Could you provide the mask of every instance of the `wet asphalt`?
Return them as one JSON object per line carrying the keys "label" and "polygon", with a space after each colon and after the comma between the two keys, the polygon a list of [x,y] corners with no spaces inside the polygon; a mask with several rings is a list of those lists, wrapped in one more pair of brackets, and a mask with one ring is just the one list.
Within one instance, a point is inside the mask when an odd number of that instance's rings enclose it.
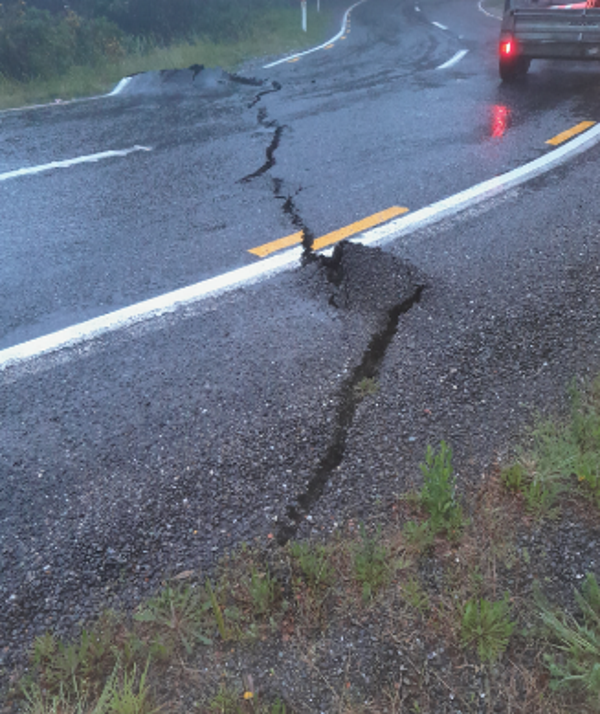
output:
{"label": "wet asphalt", "polygon": [[[391,498],[417,481],[425,447],[445,439],[453,446],[460,489],[472,488],[495,460],[504,459],[537,410],[565,408],[568,382],[596,374],[600,361],[600,250],[596,182],[598,148],[567,165],[470,211],[377,250],[347,246],[332,265],[311,261],[285,274],[54,354],[0,372],[0,659],[8,667],[24,644],[50,627],[66,633],[104,607],[133,606],[166,576],[190,569],[208,570],[224,551],[243,541],[275,542],[330,531],[346,518],[382,521]],[[258,60],[240,70],[249,83],[215,72],[193,77],[193,71],[136,78],[123,97],[0,115],[1,172],[139,143],[153,151],[0,183],[0,348],[257,260],[246,250],[300,229],[315,237],[390,206],[421,207],[546,153],[545,140],[578,122],[598,117],[596,66],[534,65],[526,83],[509,88],[499,85],[493,53],[498,24],[465,2],[407,4],[393,0],[371,0],[353,11],[351,33],[329,50],[266,70]],[[435,69],[464,47],[468,56],[449,70]],[[378,390],[359,399],[355,386],[367,376]]]}

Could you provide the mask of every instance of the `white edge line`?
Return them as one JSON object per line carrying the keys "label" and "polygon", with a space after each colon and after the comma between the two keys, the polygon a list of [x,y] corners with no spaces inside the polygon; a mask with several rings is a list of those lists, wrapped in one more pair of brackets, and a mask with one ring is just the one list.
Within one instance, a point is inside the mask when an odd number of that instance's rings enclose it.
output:
{"label": "white edge line", "polygon": [[51,107],[64,106],[86,102],[95,101],[110,97],[118,96],[134,77],[130,76],[121,79],[111,92],[105,94],[88,97],[83,97],[66,100],[57,99],[53,102],[42,104],[25,105],[20,107],[13,107],[0,110],[0,117],[4,114],[47,108]]}
{"label": "white edge line", "polygon": [[244,286],[258,282],[285,270],[298,263],[304,248],[298,247],[272,257],[175,291],[136,304],[20,344],[5,349],[0,351],[0,372],[10,366],[34,358],[88,341],[103,334],[136,324],[147,319],[174,312],[182,306]]}
{"label": "white edge line", "polygon": [[481,183],[446,199],[440,201],[364,233],[360,238],[361,243],[368,246],[383,245],[415,231],[429,226],[444,219],[455,215],[477,204],[494,197],[549,171],[572,155],[577,155],[589,149],[600,141],[600,123],[579,136],[560,147],[523,166]]}
{"label": "white edge line", "polygon": [[[0,372],[12,365],[90,340],[103,334],[133,325],[149,318],[175,312],[180,307],[248,285],[258,282],[297,265],[304,248],[296,247],[253,264],[108,314],[14,346],[0,351]],[[582,153],[600,141],[600,123],[562,146],[523,166],[472,187],[417,211],[393,220],[384,225],[365,232],[352,240],[368,246],[387,244],[401,237],[455,215],[485,200],[496,196],[550,170],[571,156]]]}
{"label": "white edge line", "polygon": [[119,150],[109,150],[90,155],[87,155],[61,161],[56,161],[41,165],[18,169],[0,174],[0,182],[10,179],[22,176],[36,174],[59,168],[68,168],[72,166],[87,163],[94,163],[106,159],[116,157],[124,157],[132,153],[142,151],[147,152],[152,151],[152,148],[138,145],[127,149]]}
{"label": "white edge line", "polygon": [[451,59],[435,68],[438,70],[446,69],[456,64],[468,53],[467,49],[459,50]]}
{"label": "white edge line", "polygon": [[448,29],[448,27],[436,21],[432,21],[432,24],[442,30],[447,31]]}
{"label": "white edge line", "polygon": [[478,9],[485,15],[492,18],[497,20],[501,20],[502,16],[497,15],[490,12],[485,9],[484,9],[482,4],[483,0],[479,0],[478,5]]}
{"label": "white edge line", "polygon": [[263,66],[263,69],[268,69],[273,67],[293,60],[315,52],[325,48],[339,39],[343,36],[346,30],[346,27],[348,16],[352,10],[366,1],[367,0],[360,0],[346,10],[343,18],[341,28],[337,35],[321,45],[302,52],[291,55]]}
{"label": "white edge line", "polygon": [[121,79],[111,92],[103,96],[111,97],[115,96],[121,93],[125,88],[133,79],[130,75]]}

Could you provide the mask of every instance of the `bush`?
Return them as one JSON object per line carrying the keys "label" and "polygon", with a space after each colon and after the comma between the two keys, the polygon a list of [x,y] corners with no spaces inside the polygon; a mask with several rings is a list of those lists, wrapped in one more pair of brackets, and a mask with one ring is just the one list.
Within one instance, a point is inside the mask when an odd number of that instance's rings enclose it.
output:
{"label": "bush", "polygon": [[0,74],[7,78],[23,81],[39,78],[43,79],[66,73],[75,64],[93,64],[105,57],[116,59],[122,55],[124,36],[117,26],[102,18],[85,20],[71,10],[58,16],[42,9],[26,6],[23,1],[16,4],[0,5]]}

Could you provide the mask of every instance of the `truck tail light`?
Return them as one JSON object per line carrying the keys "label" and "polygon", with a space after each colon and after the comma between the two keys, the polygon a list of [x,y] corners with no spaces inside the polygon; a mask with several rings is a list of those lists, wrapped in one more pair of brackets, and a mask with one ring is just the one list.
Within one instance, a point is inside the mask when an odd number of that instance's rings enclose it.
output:
{"label": "truck tail light", "polygon": [[505,40],[500,43],[500,52],[501,56],[508,57],[513,56],[515,49],[515,43],[511,40]]}

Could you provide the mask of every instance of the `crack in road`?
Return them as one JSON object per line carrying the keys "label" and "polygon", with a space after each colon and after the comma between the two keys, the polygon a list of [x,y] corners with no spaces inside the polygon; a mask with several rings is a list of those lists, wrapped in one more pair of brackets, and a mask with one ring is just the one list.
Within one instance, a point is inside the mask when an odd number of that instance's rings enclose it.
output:
{"label": "crack in road", "polygon": [[[312,252],[312,245],[316,236],[304,222],[294,201],[294,197],[302,191],[302,187],[299,187],[293,196],[282,192],[284,180],[278,177],[272,177],[272,183],[274,197],[279,200],[283,200],[282,210],[290,220],[293,226],[303,233],[302,243],[305,252],[304,259],[310,259]],[[238,183],[248,183],[270,171],[276,163],[275,154],[280,145],[282,137],[287,125],[282,125],[276,120],[268,118],[268,110],[264,107],[260,107],[257,114],[257,123],[266,129],[274,129],[273,137],[265,151],[266,159],[262,166],[255,171],[238,180]],[[282,89],[282,85],[276,81],[272,81],[270,88],[258,93],[247,108],[253,108],[266,95],[278,92]],[[262,80],[249,80],[248,83],[260,82],[264,84]]]}
{"label": "crack in road", "polygon": [[[353,298],[346,293],[354,291],[363,292],[356,270],[366,256],[369,266],[364,272],[372,272],[369,288],[353,308],[365,308],[365,296],[369,305],[367,310],[375,314],[378,327],[373,333],[359,363],[341,386],[333,431],[328,447],[304,490],[289,504],[276,533],[276,541],[282,546],[293,537],[315,503],[320,499],[331,476],[344,458],[349,430],[353,422],[358,404],[366,397],[360,389],[361,382],[376,378],[389,346],[397,331],[399,318],[419,302],[425,282],[413,281],[413,268],[380,250],[342,241],[337,244],[331,256],[315,253],[312,247],[316,236],[307,225],[294,200],[303,189],[298,188],[294,196],[284,191],[284,179],[272,176],[273,195],[277,199],[283,201],[282,210],[302,236],[302,266],[321,272],[327,284],[333,288],[328,297],[328,303],[335,308],[345,307],[352,309]],[[247,183],[271,170],[276,163],[275,155],[287,126],[268,118],[268,110],[264,106],[259,108],[257,116],[258,124],[275,132],[266,151],[266,161],[259,169],[241,179],[239,183]],[[392,272],[398,271],[409,285],[408,293],[395,300],[387,301],[386,288],[379,281],[380,274],[390,273],[390,265]],[[272,88],[258,94],[249,107],[255,106],[264,95],[281,90],[281,84],[273,82]],[[406,290],[405,284],[400,293]],[[361,254],[357,262],[357,253]],[[348,261],[351,269],[347,269]]]}
{"label": "crack in road", "polygon": [[[408,293],[384,311],[382,327],[373,333],[359,363],[342,385],[339,395],[334,427],[330,442],[304,492],[296,496],[295,500],[287,506],[285,517],[287,521],[280,525],[276,534],[276,541],[283,546],[293,537],[313,506],[321,497],[334,471],[341,463],[345,455],[348,433],[353,422],[358,405],[366,396],[360,388],[361,382],[376,378],[394,336],[397,332],[400,316],[406,313],[419,302],[425,285],[418,274],[414,275],[410,266],[407,275],[417,279],[411,283]],[[353,252],[360,259],[367,254],[379,261],[385,261],[392,264],[401,262],[396,258],[379,250],[344,241],[337,244],[331,257],[312,254],[318,270],[324,271],[327,282],[335,288],[328,302],[337,307],[334,293],[343,289],[343,283],[354,278],[346,269],[346,258]]]}

